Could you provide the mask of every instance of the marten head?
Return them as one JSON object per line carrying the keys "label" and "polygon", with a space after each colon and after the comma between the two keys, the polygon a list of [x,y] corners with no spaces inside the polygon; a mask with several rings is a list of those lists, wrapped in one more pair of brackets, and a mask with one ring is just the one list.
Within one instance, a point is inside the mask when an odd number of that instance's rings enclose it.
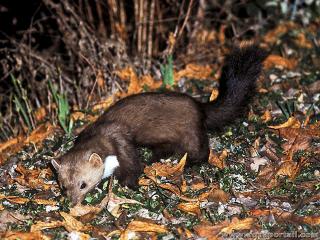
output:
{"label": "marten head", "polygon": [[119,166],[119,163],[116,156],[108,156],[103,160],[100,155],[92,151],[84,150],[77,149],[76,151],[70,151],[59,160],[52,160],[52,164],[57,172],[58,176],[58,181],[61,188],[69,198],[71,201],[73,206],[77,204],[82,202],[86,194],[93,189],[100,183],[103,178],[111,176],[116,168]]}

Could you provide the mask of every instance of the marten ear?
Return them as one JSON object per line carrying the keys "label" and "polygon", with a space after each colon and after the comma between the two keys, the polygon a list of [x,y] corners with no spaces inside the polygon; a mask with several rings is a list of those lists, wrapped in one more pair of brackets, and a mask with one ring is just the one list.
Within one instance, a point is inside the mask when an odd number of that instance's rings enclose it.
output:
{"label": "marten ear", "polygon": [[104,164],[103,163],[103,162],[100,156],[96,153],[92,153],[89,158],[89,162],[95,167],[99,167]]}
{"label": "marten ear", "polygon": [[61,163],[58,161],[60,160],[54,159],[53,160],[52,158],[51,163],[57,172],[60,168],[61,166]]}

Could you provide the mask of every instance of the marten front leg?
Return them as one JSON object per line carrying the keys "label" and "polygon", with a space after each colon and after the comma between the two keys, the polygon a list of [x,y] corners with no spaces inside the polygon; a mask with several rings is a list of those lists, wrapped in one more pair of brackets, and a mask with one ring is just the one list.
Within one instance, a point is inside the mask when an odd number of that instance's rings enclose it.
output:
{"label": "marten front leg", "polygon": [[122,186],[126,186],[132,189],[138,187],[138,179],[142,172],[142,170],[141,163],[134,145],[130,143],[127,142],[126,144],[118,148],[118,154],[119,166],[116,170],[114,174],[117,179]]}

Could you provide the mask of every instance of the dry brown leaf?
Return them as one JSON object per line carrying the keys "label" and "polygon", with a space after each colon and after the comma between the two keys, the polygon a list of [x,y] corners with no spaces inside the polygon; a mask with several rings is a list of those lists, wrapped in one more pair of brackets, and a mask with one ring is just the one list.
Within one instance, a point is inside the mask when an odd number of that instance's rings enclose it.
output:
{"label": "dry brown leaf", "polygon": [[75,112],[73,112],[70,117],[74,122],[78,120],[82,120],[85,119],[85,114],[83,112],[77,111]]}
{"label": "dry brown leaf", "polygon": [[183,177],[182,182],[180,188],[182,193],[186,192],[187,190],[187,182]]}
{"label": "dry brown leaf", "polygon": [[225,35],[225,31],[227,27],[226,25],[221,25],[220,29],[219,30],[218,38],[221,45],[224,45],[225,43],[225,39],[226,39]]}
{"label": "dry brown leaf", "polygon": [[47,123],[39,126],[28,136],[24,142],[24,145],[29,143],[33,143],[36,144],[41,142],[48,137],[52,135],[56,129],[54,126],[49,123]]}
{"label": "dry brown leaf", "polygon": [[101,208],[95,206],[83,205],[76,205],[70,209],[70,215],[74,217],[78,217],[91,213],[97,213],[101,211]]}
{"label": "dry brown leaf", "polygon": [[141,204],[141,203],[135,200],[131,199],[121,198],[117,196],[111,192],[110,192],[108,197],[107,208],[110,213],[115,217],[119,217],[121,213],[120,214],[119,210],[121,206],[121,205],[126,204]]}
{"label": "dry brown leaf", "polygon": [[208,162],[210,165],[218,167],[220,169],[222,169],[226,167],[226,165],[225,160],[228,155],[228,154],[227,150],[224,149],[219,156],[216,154],[210,149],[210,153]]}
{"label": "dry brown leaf", "polygon": [[301,32],[296,35],[294,40],[295,44],[302,48],[306,48],[311,49],[313,47],[312,42],[309,41],[306,37],[304,32]]}
{"label": "dry brown leaf", "polygon": [[303,222],[310,225],[320,225],[320,216],[305,216],[307,217],[303,217]]}
{"label": "dry brown leaf", "polygon": [[297,66],[298,62],[296,59],[287,59],[277,55],[269,55],[264,62],[264,67],[265,69],[269,69],[275,66],[285,68],[292,70],[293,69]]}
{"label": "dry brown leaf", "polygon": [[188,202],[184,203],[179,203],[177,206],[178,209],[185,212],[199,216],[201,215],[200,207],[200,203],[198,202]]}
{"label": "dry brown leaf", "polygon": [[66,230],[70,232],[75,231],[85,231],[89,229],[89,228],[69,214],[64,212],[59,212],[60,214],[64,219],[63,225],[66,229]]}
{"label": "dry brown leaf", "polygon": [[55,127],[49,123],[45,123],[38,126],[36,129],[32,131],[30,135],[26,137],[22,136],[19,136],[15,138],[11,139],[6,142],[2,143],[0,143],[0,164],[1,164],[10,156],[18,152],[27,144],[32,143],[37,145],[41,145],[42,141],[46,138],[53,135],[57,128],[58,127]]}
{"label": "dry brown leaf", "polygon": [[216,202],[227,203],[229,201],[230,197],[230,195],[221,189],[212,189],[212,191],[210,191],[210,193],[208,197],[208,200]]}
{"label": "dry brown leaf", "polygon": [[219,94],[219,92],[217,88],[214,88],[211,93],[209,101],[211,102],[212,101],[216,100]]}
{"label": "dry brown leaf", "polygon": [[154,223],[150,221],[146,222],[144,221],[134,220],[130,222],[127,227],[126,230],[137,232],[150,232],[163,233],[167,233],[168,231],[166,227],[166,226],[161,225]]}
{"label": "dry brown leaf", "polygon": [[49,205],[54,206],[58,204],[58,202],[52,200],[40,199],[34,199],[31,201],[35,202],[40,205]]}
{"label": "dry brown leaf", "polygon": [[198,182],[193,182],[190,187],[193,191],[197,191],[206,187],[205,183],[202,181]]}
{"label": "dry brown leaf", "polygon": [[103,71],[99,69],[97,74],[96,76],[96,80],[99,88],[104,89],[106,85],[104,77]]}
{"label": "dry brown leaf", "polygon": [[143,178],[139,178],[139,180],[138,184],[141,186],[148,186],[152,184],[154,182],[150,179],[145,178],[141,177]]}
{"label": "dry brown leaf", "polygon": [[180,226],[177,230],[181,239],[193,239],[194,236],[193,235],[191,231],[186,228],[181,227]]}
{"label": "dry brown leaf", "polygon": [[253,226],[256,221],[254,218],[247,218],[239,220],[239,219],[235,217],[235,218],[232,219],[231,223],[227,226],[221,229],[220,233],[225,233],[230,234],[235,230],[250,230]]}
{"label": "dry brown leaf", "polygon": [[248,214],[251,216],[259,217],[260,216],[266,216],[270,215],[271,212],[270,209],[255,209],[248,211]]}
{"label": "dry brown leaf", "polygon": [[64,224],[62,221],[57,221],[45,222],[39,221],[37,222],[31,226],[31,227],[30,231],[33,232],[38,232],[44,229],[48,229],[60,227],[65,225]]}
{"label": "dry brown leaf", "polygon": [[156,176],[166,177],[174,180],[181,176],[183,173],[184,167],[186,163],[187,155],[186,153],[181,159],[177,165],[168,164],[158,163],[160,162],[155,163],[150,166],[146,166],[144,170],[144,173],[151,179],[156,182]]}
{"label": "dry brown leaf", "polygon": [[208,65],[203,66],[195,64],[189,63],[191,64],[187,64],[185,68],[177,72],[174,72],[174,78],[175,82],[177,82],[182,78],[184,77],[189,79],[206,80],[206,79],[213,80],[218,80],[212,74],[213,70],[211,69],[213,68]]}
{"label": "dry brown leaf", "polygon": [[121,97],[134,94],[139,93],[143,90],[144,85],[146,85],[151,89],[156,89],[160,87],[162,83],[160,82],[162,81],[156,81],[150,76],[152,75],[146,75],[139,78],[138,77],[136,73],[132,68],[133,67],[128,67],[121,70],[115,72],[121,79],[129,81],[128,92]]}
{"label": "dry brown leaf", "polygon": [[114,100],[113,96],[112,96],[108,97],[108,98],[97,103],[93,106],[92,110],[95,111],[105,110],[109,108],[112,104]]}
{"label": "dry brown leaf", "polygon": [[10,196],[0,195],[0,200],[3,199],[5,199],[13,203],[22,204],[23,204],[30,201],[28,198],[24,198],[15,196]]}
{"label": "dry brown leaf", "polygon": [[301,123],[294,117],[290,117],[286,122],[279,125],[273,126],[267,126],[270,128],[274,129],[289,128],[287,127],[294,128],[299,128],[301,127]]}
{"label": "dry brown leaf", "polygon": [[292,29],[294,29],[298,27],[294,22],[286,22],[278,24],[276,28],[272,30],[271,30],[265,35],[264,40],[266,43],[273,44],[280,39],[281,35],[282,35]]}
{"label": "dry brown leaf", "polygon": [[224,221],[217,224],[213,225],[206,222],[195,226],[193,228],[197,235],[204,238],[208,240],[215,240],[219,239],[218,236],[218,235],[222,228],[228,225],[229,223],[228,221]]}
{"label": "dry brown leaf", "polygon": [[261,117],[262,121],[265,123],[271,120],[272,120],[272,115],[270,111],[268,110],[267,109]]}
{"label": "dry brown leaf", "polygon": [[294,179],[297,175],[300,169],[299,170],[299,166],[296,162],[290,161],[284,161],[280,166],[280,167],[275,175],[275,177],[280,176],[287,176],[291,179]]}
{"label": "dry brown leaf", "polygon": [[38,122],[42,121],[46,116],[47,112],[46,114],[46,109],[45,107],[41,107],[37,109],[34,113],[35,118],[37,121]]}
{"label": "dry brown leaf", "polygon": [[0,237],[1,239],[12,240],[49,240],[50,238],[44,235],[40,232],[18,232],[8,231],[2,234],[0,232]]}
{"label": "dry brown leaf", "polygon": [[34,169],[30,170],[25,168],[21,165],[18,165],[16,169],[15,169],[18,173],[22,174],[21,175],[13,179],[16,182],[23,186],[25,186],[34,189],[38,189],[43,188],[41,189],[47,190],[51,188],[53,186],[50,184],[46,184],[45,181],[44,177],[45,177],[43,170],[38,169]]}

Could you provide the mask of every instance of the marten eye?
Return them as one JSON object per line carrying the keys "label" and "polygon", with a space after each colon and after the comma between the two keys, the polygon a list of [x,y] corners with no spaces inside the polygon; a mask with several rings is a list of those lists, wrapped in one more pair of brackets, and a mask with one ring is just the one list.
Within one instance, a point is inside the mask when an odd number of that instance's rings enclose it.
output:
{"label": "marten eye", "polygon": [[87,184],[83,182],[80,187],[81,190],[85,188],[86,188]]}

